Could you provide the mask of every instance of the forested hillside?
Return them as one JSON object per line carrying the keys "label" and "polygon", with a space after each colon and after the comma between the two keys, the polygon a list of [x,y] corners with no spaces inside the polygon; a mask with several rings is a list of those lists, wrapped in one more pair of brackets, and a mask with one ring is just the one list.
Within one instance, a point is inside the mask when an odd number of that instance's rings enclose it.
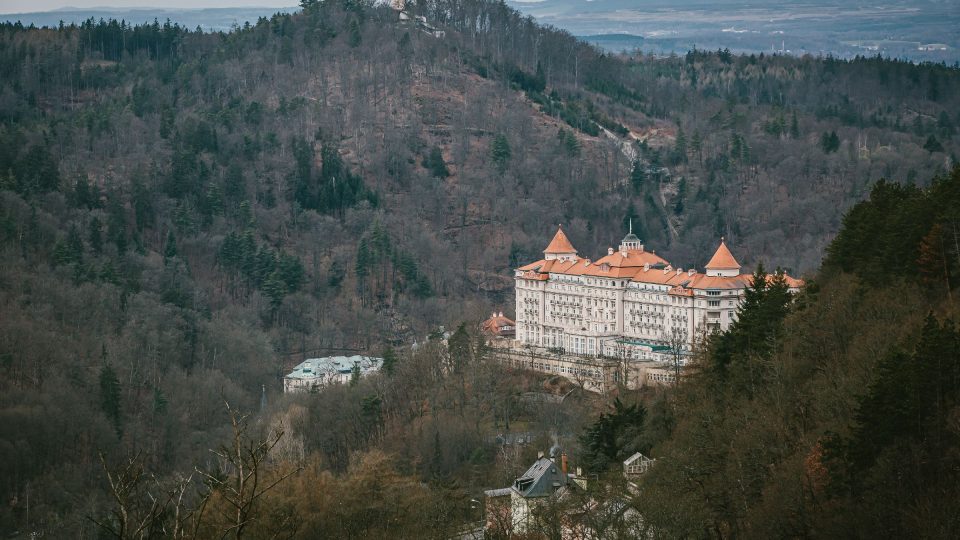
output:
{"label": "forested hillside", "polygon": [[668,412],[649,425],[672,422],[672,430],[653,451],[661,460],[644,482],[636,502],[652,529],[664,537],[956,538],[960,531],[960,329],[957,325],[960,270],[960,167],[940,178],[928,189],[878,182],[867,201],[857,205],[847,214],[821,271],[796,301],[785,299],[774,287],[753,292],[741,311],[744,315],[728,333],[715,337],[703,354],[698,372],[686,380],[659,408]]}
{"label": "forested hillside", "polygon": [[[695,51],[677,58],[611,57],[492,1],[420,2],[410,9],[433,25],[401,20],[390,8],[349,0],[329,0],[228,33],[198,33],[166,23],[133,27],[111,20],[47,29],[0,26],[0,450],[0,533],[37,531],[55,536],[95,529],[115,500],[98,454],[116,479],[119,464],[134,457],[165,492],[191,471],[231,470],[208,451],[234,435],[224,401],[236,410],[258,412],[248,433],[263,435],[284,422],[283,454],[270,453],[274,471],[305,467],[280,488],[286,491],[260,532],[316,521],[334,536],[390,536],[389,522],[372,532],[361,495],[381,489],[376,508],[412,528],[441,535],[470,514],[469,492],[510,481],[530,456],[499,454],[489,436],[512,422],[576,435],[596,404],[585,398],[557,412],[521,404],[515,397],[541,384],[520,374],[506,376],[482,362],[483,348],[464,330],[447,348],[434,344],[398,361],[397,374],[301,401],[279,397],[279,377],[303,355],[338,351],[381,352],[512,304],[511,267],[535,259],[559,221],[583,255],[593,257],[621,238],[628,218],[647,245],[680,266],[703,265],[721,235],[749,266],[762,260],[808,273],[818,266],[847,208],[866,197],[880,177],[903,181],[902,197],[917,198],[932,177],[951,169],[960,142],[960,71],[872,58],[847,61]],[[828,260],[833,267],[870,278],[872,249],[845,247],[842,234]],[[907,214],[897,223],[929,237],[932,216]],[[217,518],[199,525],[225,528],[227,498],[208,499]],[[908,278],[913,259],[895,254],[896,278]],[[145,475],[129,491],[147,502]],[[346,510],[330,502],[350,495],[359,506]],[[191,494],[203,493],[197,471],[187,484]],[[882,337],[890,340],[911,328],[905,324]],[[937,237],[947,246],[951,231],[945,224]],[[370,471],[393,470],[386,480]]]}

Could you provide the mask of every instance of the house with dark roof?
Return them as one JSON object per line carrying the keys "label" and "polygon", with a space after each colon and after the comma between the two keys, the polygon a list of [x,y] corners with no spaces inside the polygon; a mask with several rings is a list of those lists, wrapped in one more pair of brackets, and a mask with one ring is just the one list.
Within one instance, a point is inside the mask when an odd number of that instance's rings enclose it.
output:
{"label": "house with dark roof", "polygon": [[558,464],[557,457],[544,457],[543,453],[510,487],[485,491],[486,504],[487,528],[493,530],[508,530],[515,534],[525,534],[535,527],[535,519],[534,510],[549,498],[555,496],[572,483],[566,469],[567,465],[566,454],[560,454]]}
{"label": "house with dark roof", "polygon": [[[576,474],[568,473],[567,456],[556,447],[550,458],[541,456],[509,487],[485,491],[485,530],[488,537],[514,537],[535,538],[559,535],[561,539],[642,538],[642,518],[629,502],[632,495],[621,485],[607,484],[599,491],[605,495],[598,498],[586,490],[588,481],[578,468]],[[644,472],[654,461],[638,453],[624,463],[625,473],[632,472],[631,465],[642,468]],[[596,476],[591,482],[598,481]]]}

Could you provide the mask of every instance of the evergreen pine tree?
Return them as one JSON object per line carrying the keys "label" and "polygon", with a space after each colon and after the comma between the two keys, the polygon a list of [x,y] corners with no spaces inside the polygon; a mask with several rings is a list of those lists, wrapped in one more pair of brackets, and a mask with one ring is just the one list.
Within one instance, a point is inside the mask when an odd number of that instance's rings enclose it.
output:
{"label": "evergreen pine tree", "polygon": [[472,353],[471,340],[466,328],[465,323],[461,323],[448,341],[448,350],[450,361],[453,371],[459,373],[466,366],[472,362]]}
{"label": "evergreen pine tree", "polygon": [[499,172],[503,174],[511,157],[512,153],[509,142],[504,134],[497,134],[494,138],[491,147],[491,156]]}
{"label": "evergreen pine tree", "polygon": [[444,161],[441,148],[438,146],[434,146],[427,157],[424,161],[424,165],[431,173],[434,177],[441,178],[449,177],[450,173]]}
{"label": "evergreen pine tree", "polygon": [[939,142],[935,136],[931,134],[927,139],[923,147],[926,150],[930,153],[939,152],[944,152],[944,146]]}
{"label": "evergreen pine tree", "polygon": [[685,177],[681,177],[678,188],[675,205],[673,210],[675,215],[680,215],[684,212],[686,198],[687,194],[687,183]]}
{"label": "evergreen pine tree", "polygon": [[703,139],[701,134],[699,130],[695,130],[691,138],[690,143],[690,147],[691,151],[697,155],[698,162],[702,163],[702,157]]}
{"label": "evergreen pine tree", "polygon": [[645,169],[643,163],[638,159],[634,161],[631,173],[630,180],[634,192],[639,193],[642,191],[646,177]]}
{"label": "evergreen pine tree", "polygon": [[673,161],[676,163],[683,163],[687,161],[687,140],[684,132],[682,126],[677,129],[678,130],[675,141]]}
{"label": "evergreen pine tree", "polygon": [[167,411],[168,399],[159,387],[154,389],[153,400],[153,409],[155,414],[161,414]]}
{"label": "evergreen pine tree", "polygon": [[297,256],[285,253],[281,253],[277,259],[276,268],[276,272],[279,278],[283,283],[287,292],[294,292],[299,290],[305,278],[305,271],[302,263]]}
{"label": "evergreen pine tree", "polygon": [[361,371],[359,363],[355,363],[351,369],[351,377],[349,383],[350,386],[353,387],[359,383],[361,375]]}
{"label": "evergreen pine tree", "polygon": [[261,287],[264,293],[270,300],[271,305],[273,309],[278,308],[282,303],[287,291],[284,283],[280,276],[278,271],[272,271],[264,280]]}
{"label": "evergreen pine tree", "polygon": [[246,188],[243,174],[243,170],[239,164],[235,162],[228,167],[225,177],[225,183],[224,196],[227,202],[233,207],[246,198]]}
{"label": "evergreen pine tree", "polygon": [[89,225],[89,232],[88,239],[91,247],[95,254],[99,255],[102,251],[102,236],[101,231],[102,225],[100,220],[97,216],[93,216]]}
{"label": "evergreen pine tree", "polygon": [[614,466],[620,466],[621,462],[639,450],[645,452],[650,449],[642,441],[643,429],[647,410],[640,404],[626,405],[617,397],[613,404],[612,411],[603,414],[585,432],[580,438],[583,451],[582,459],[590,471],[601,474]]}
{"label": "evergreen pine tree", "polygon": [[357,20],[353,19],[350,23],[349,27],[348,36],[348,43],[350,47],[356,48],[361,44],[362,38],[359,24]]}
{"label": "evergreen pine tree", "polygon": [[121,390],[119,380],[112,366],[108,363],[104,363],[101,368],[99,378],[101,408],[113,425],[119,437],[121,433]]}
{"label": "evergreen pine tree", "polygon": [[71,224],[70,228],[67,235],[62,248],[59,252],[58,263],[65,264],[76,264],[82,262],[84,249],[82,240],[79,232],[75,225]]}
{"label": "evergreen pine tree", "polygon": [[168,233],[164,247],[163,255],[165,259],[170,259],[176,257],[178,253],[177,249],[176,240],[174,233],[171,228]]}
{"label": "evergreen pine tree", "polygon": [[118,194],[114,193],[109,196],[107,207],[107,238],[116,244],[119,254],[125,253],[128,245],[127,241],[126,216],[123,204]]}
{"label": "evergreen pine tree", "polygon": [[360,239],[358,246],[354,269],[357,285],[357,292],[360,298],[361,304],[365,304],[366,279],[370,273],[371,261],[371,256],[367,237],[365,236]]}
{"label": "evergreen pine tree", "polygon": [[90,192],[90,187],[85,176],[80,174],[75,184],[73,198],[74,205],[79,208],[88,208],[92,206],[92,198]]}
{"label": "evergreen pine tree", "polygon": [[395,371],[398,359],[396,351],[392,347],[388,345],[384,350],[382,354],[383,361],[382,370],[388,375],[392,375]]}

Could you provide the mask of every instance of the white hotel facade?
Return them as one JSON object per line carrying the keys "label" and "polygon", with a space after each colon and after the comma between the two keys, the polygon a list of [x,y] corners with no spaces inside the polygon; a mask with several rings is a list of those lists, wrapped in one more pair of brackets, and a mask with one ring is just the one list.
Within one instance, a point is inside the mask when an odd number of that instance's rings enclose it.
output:
{"label": "white hotel facade", "polygon": [[[645,249],[639,238],[630,231],[616,250],[609,248],[606,256],[594,262],[580,257],[562,230],[558,230],[540,260],[515,270],[516,316],[516,339],[521,346],[553,350],[575,355],[654,361],[665,360],[664,354],[680,348],[689,353],[698,337],[715,330],[726,330],[736,318],[737,309],[752,278],[752,274],[741,274],[741,267],[722,240],[717,250],[703,272],[675,268],[663,258]],[[794,293],[802,286],[802,281],[787,276],[788,285]]]}

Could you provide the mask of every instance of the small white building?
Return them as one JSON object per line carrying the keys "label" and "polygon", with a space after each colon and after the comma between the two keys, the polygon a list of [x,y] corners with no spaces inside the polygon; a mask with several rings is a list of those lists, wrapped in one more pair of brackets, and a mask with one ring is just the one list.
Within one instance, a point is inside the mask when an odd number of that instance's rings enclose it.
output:
{"label": "small white building", "polygon": [[293,371],[284,377],[283,384],[285,393],[300,392],[312,392],[333,384],[345,384],[350,382],[355,369],[359,369],[360,376],[364,377],[379,371],[384,363],[382,358],[356,355],[352,356],[338,356],[308,359],[294,367]]}
{"label": "small white building", "polygon": [[647,472],[655,463],[657,459],[651,459],[639,452],[638,452],[633,455],[623,462],[624,473],[628,478],[638,476]]}

